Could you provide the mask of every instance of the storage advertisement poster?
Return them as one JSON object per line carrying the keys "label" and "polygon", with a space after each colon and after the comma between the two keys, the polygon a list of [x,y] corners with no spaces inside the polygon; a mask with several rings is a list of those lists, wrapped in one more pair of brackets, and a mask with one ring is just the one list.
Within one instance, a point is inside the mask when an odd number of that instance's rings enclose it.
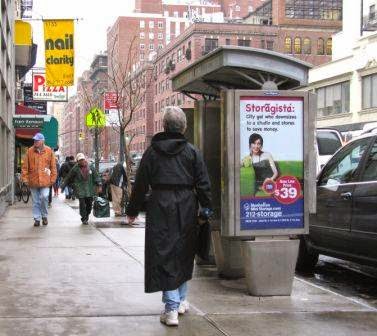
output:
{"label": "storage advertisement poster", "polygon": [[240,230],[294,229],[304,227],[304,197],[303,192],[304,188],[304,136],[303,132],[304,126],[304,99],[300,97],[261,96],[253,97],[241,96],[240,102]]}

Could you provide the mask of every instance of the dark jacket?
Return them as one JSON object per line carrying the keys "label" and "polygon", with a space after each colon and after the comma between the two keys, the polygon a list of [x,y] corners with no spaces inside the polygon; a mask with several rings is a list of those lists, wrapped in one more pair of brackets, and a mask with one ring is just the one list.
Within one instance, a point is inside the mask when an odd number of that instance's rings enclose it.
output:
{"label": "dark jacket", "polygon": [[[127,185],[127,177],[126,172],[122,164],[121,163],[117,163],[113,168],[112,173],[110,177],[110,184],[112,184],[119,187],[123,187]],[[121,186],[119,186],[122,175],[123,177],[123,181]]]}
{"label": "dark jacket", "polygon": [[84,198],[91,197],[95,196],[94,186],[95,184],[99,186],[101,185],[101,181],[93,165],[89,165],[89,173],[88,178],[86,181],[81,173],[81,169],[77,163],[69,172],[62,184],[62,190],[65,186],[73,184],[74,195],[75,194],[77,198]]}
{"label": "dark jacket", "polygon": [[202,207],[211,208],[210,184],[206,167],[198,150],[192,145],[187,142],[183,135],[176,133],[159,133],[154,136],[151,145],[144,154],[137,172],[135,183],[127,210],[127,216],[137,216],[143,204],[145,195],[151,186],[152,190],[146,206],[145,259],[145,292],[152,292],[177,289],[183,283],[192,278],[193,265],[195,253],[196,229],[198,210],[198,200]]}
{"label": "dark jacket", "polygon": [[69,161],[65,161],[61,166],[59,172],[59,177],[63,179],[67,176],[71,169],[75,166],[75,162]]}

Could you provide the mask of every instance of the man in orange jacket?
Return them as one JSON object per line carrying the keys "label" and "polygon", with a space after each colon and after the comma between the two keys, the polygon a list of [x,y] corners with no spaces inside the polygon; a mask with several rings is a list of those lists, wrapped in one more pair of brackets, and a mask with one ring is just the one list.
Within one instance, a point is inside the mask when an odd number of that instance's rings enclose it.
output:
{"label": "man in orange jacket", "polygon": [[48,221],[47,217],[48,213],[47,209],[49,190],[50,186],[55,183],[57,177],[57,173],[54,153],[52,149],[44,144],[45,139],[43,134],[37,133],[33,138],[34,142],[33,146],[29,148],[24,159],[22,167],[22,181],[30,187],[33,204],[32,210],[34,219],[34,226],[39,226],[42,219],[43,225],[47,225]]}

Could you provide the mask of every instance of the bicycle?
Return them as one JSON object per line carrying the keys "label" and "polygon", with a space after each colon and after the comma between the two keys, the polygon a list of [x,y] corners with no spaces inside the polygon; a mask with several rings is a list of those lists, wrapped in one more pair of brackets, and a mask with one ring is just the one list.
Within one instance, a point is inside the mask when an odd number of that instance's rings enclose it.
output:
{"label": "bicycle", "polygon": [[23,181],[22,183],[20,175],[18,172],[15,177],[15,195],[20,203],[21,199],[25,204],[28,203],[30,197],[31,191],[30,193],[30,189]]}

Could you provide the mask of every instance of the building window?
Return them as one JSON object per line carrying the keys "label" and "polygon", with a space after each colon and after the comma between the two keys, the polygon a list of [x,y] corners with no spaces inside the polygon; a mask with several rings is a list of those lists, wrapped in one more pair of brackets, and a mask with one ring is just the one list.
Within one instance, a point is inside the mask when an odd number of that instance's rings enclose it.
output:
{"label": "building window", "polygon": [[290,37],[286,37],[285,40],[285,53],[292,54],[292,38]]}
{"label": "building window", "polygon": [[180,48],[177,53],[177,58],[178,62],[181,62],[182,60],[182,49]]}
{"label": "building window", "polygon": [[163,33],[158,33],[158,39],[163,39]]}
{"label": "building window", "polygon": [[325,0],[327,1],[319,0],[286,0],[285,5],[285,14],[287,18],[300,19],[330,20],[342,20],[342,0]]}
{"label": "building window", "polygon": [[235,11],[239,12],[241,9],[239,5],[236,5],[235,7]]}
{"label": "building window", "polygon": [[158,49],[163,49],[163,44],[158,44]]}
{"label": "building window", "polygon": [[325,49],[324,44],[324,40],[323,38],[319,38],[317,42],[317,55],[324,55],[325,52],[324,47]]}
{"label": "building window", "polygon": [[140,39],[144,39],[145,37],[145,33],[144,32],[140,32]]}
{"label": "building window", "polygon": [[149,35],[149,39],[152,40],[154,39],[154,33],[150,32]]}
{"label": "building window", "polygon": [[173,16],[176,18],[180,17],[179,16],[178,11],[174,11]]}
{"label": "building window", "polygon": [[158,27],[159,29],[163,29],[163,22],[162,21],[158,21]]}
{"label": "building window", "polygon": [[228,37],[226,40],[226,45],[230,45],[231,43],[231,41]]}
{"label": "building window", "polygon": [[250,47],[250,40],[242,40],[240,39],[237,41],[238,45],[239,46]]}
{"label": "building window", "polygon": [[362,107],[363,109],[376,108],[377,106],[377,74],[372,74],[374,75],[369,75],[362,78]]}
{"label": "building window", "polygon": [[332,38],[328,38],[326,44],[326,54],[328,55],[332,55]]}
{"label": "building window", "polygon": [[144,44],[140,44],[140,49],[143,50],[145,49],[145,45]]}
{"label": "building window", "polygon": [[140,60],[143,61],[144,59],[144,53],[140,53]]}
{"label": "building window", "polygon": [[150,44],[149,46],[149,50],[153,51],[154,49],[154,44]]}
{"label": "building window", "polygon": [[146,21],[142,20],[140,22],[140,28],[145,28],[145,22]]}
{"label": "building window", "polygon": [[210,52],[218,47],[218,39],[216,39],[206,38],[204,47],[203,54],[204,55]]}
{"label": "building window", "polygon": [[301,43],[301,38],[297,37],[294,40],[294,53],[297,54],[301,54],[302,50]]}
{"label": "building window", "polygon": [[149,21],[149,28],[152,29],[154,28],[154,21]]}
{"label": "building window", "polygon": [[311,40],[308,38],[304,38],[303,43],[303,53],[306,54],[311,54]]}
{"label": "building window", "polygon": [[323,117],[331,115],[342,113],[348,113],[350,109],[350,82],[344,82],[337,84],[328,86],[317,89],[317,99],[318,113],[318,117]]}
{"label": "building window", "polygon": [[274,41],[270,40],[269,40],[267,41],[266,42],[266,49],[269,50],[274,50]]}

